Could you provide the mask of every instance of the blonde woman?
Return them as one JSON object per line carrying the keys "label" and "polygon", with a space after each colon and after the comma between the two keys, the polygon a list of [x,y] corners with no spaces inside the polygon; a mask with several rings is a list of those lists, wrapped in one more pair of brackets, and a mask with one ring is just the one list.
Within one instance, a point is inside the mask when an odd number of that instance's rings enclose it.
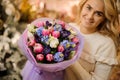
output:
{"label": "blonde woman", "polygon": [[113,66],[114,65],[118,64],[116,57],[117,53],[118,41],[119,32],[118,34],[118,14],[115,0],[81,0],[80,5],[79,3],[78,15],[76,19],[76,21],[78,22],[69,24],[72,25],[78,28],[83,36],[85,41],[83,50],[81,56],[78,61],[77,61],[72,65],[65,70],[65,80],[109,80],[111,70]]}

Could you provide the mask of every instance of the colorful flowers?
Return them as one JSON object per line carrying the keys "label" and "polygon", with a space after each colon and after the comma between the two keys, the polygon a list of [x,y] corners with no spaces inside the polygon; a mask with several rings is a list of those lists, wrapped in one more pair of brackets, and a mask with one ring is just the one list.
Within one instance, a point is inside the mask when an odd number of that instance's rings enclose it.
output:
{"label": "colorful flowers", "polygon": [[28,33],[28,40],[27,44],[30,49],[31,50],[33,55],[37,62],[46,63],[55,63],[60,62],[71,59],[75,54],[77,50],[77,46],[79,43],[79,37],[78,39],[77,34],[70,26],[67,25],[62,21],[57,22],[53,21],[51,22],[46,20],[47,21],[41,21],[34,24],[36,25],[30,24],[29,23],[27,27]]}

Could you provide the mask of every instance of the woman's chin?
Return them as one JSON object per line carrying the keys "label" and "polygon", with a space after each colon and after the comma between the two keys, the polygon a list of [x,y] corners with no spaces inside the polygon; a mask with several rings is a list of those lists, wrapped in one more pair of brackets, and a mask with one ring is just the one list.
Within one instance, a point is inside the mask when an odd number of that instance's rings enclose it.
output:
{"label": "woman's chin", "polygon": [[90,24],[89,24],[85,22],[84,21],[81,25],[85,27],[90,27],[92,25]]}

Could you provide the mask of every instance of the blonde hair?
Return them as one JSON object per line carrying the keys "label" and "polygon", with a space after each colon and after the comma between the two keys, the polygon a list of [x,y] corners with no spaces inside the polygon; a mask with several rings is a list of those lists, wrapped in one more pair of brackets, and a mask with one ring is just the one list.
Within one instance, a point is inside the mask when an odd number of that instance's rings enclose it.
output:
{"label": "blonde hair", "polygon": [[[118,12],[117,5],[116,4],[116,0],[102,0],[104,1],[105,9],[105,20],[97,27],[98,29],[97,28],[98,32],[100,32],[102,34],[107,35],[111,37],[115,43],[116,47],[120,46],[119,45],[118,41],[119,37],[118,27],[119,27]],[[76,23],[79,24],[80,24],[80,17],[81,11],[84,5],[88,0],[81,0],[78,6],[78,10],[76,19]]]}

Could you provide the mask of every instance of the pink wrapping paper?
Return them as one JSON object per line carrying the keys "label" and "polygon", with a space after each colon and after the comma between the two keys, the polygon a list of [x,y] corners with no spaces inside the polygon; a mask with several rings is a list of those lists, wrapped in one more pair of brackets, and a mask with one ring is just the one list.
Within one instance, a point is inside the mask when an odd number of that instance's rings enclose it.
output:
{"label": "pink wrapping paper", "polygon": [[[23,78],[23,80],[63,80],[64,74],[64,69],[66,68],[75,62],[80,56],[83,46],[84,41],[83,38],[80,33],[78,29],[74,27],[67,24],[65,24],[73,28],[77,33],[77,35],[80,41],[79,42],[81,43],[79,43],[77,51],[75,55],[72,59],[57,63],[51,64],[37,63],[37,62],[31,52],[27,45],[27,29],[24,31],[19,40],[18,43],[19,46],[24,55],[27,57],[28,61],[26,63],[24,68],[23,69],[21,74]],[[41,18],[39,19],[38,19],[32,22],[31,24],[35,24],[39,21],[52,21],[52,19],[48,18]],[[60,20],[55,20],[58,21]]]}

